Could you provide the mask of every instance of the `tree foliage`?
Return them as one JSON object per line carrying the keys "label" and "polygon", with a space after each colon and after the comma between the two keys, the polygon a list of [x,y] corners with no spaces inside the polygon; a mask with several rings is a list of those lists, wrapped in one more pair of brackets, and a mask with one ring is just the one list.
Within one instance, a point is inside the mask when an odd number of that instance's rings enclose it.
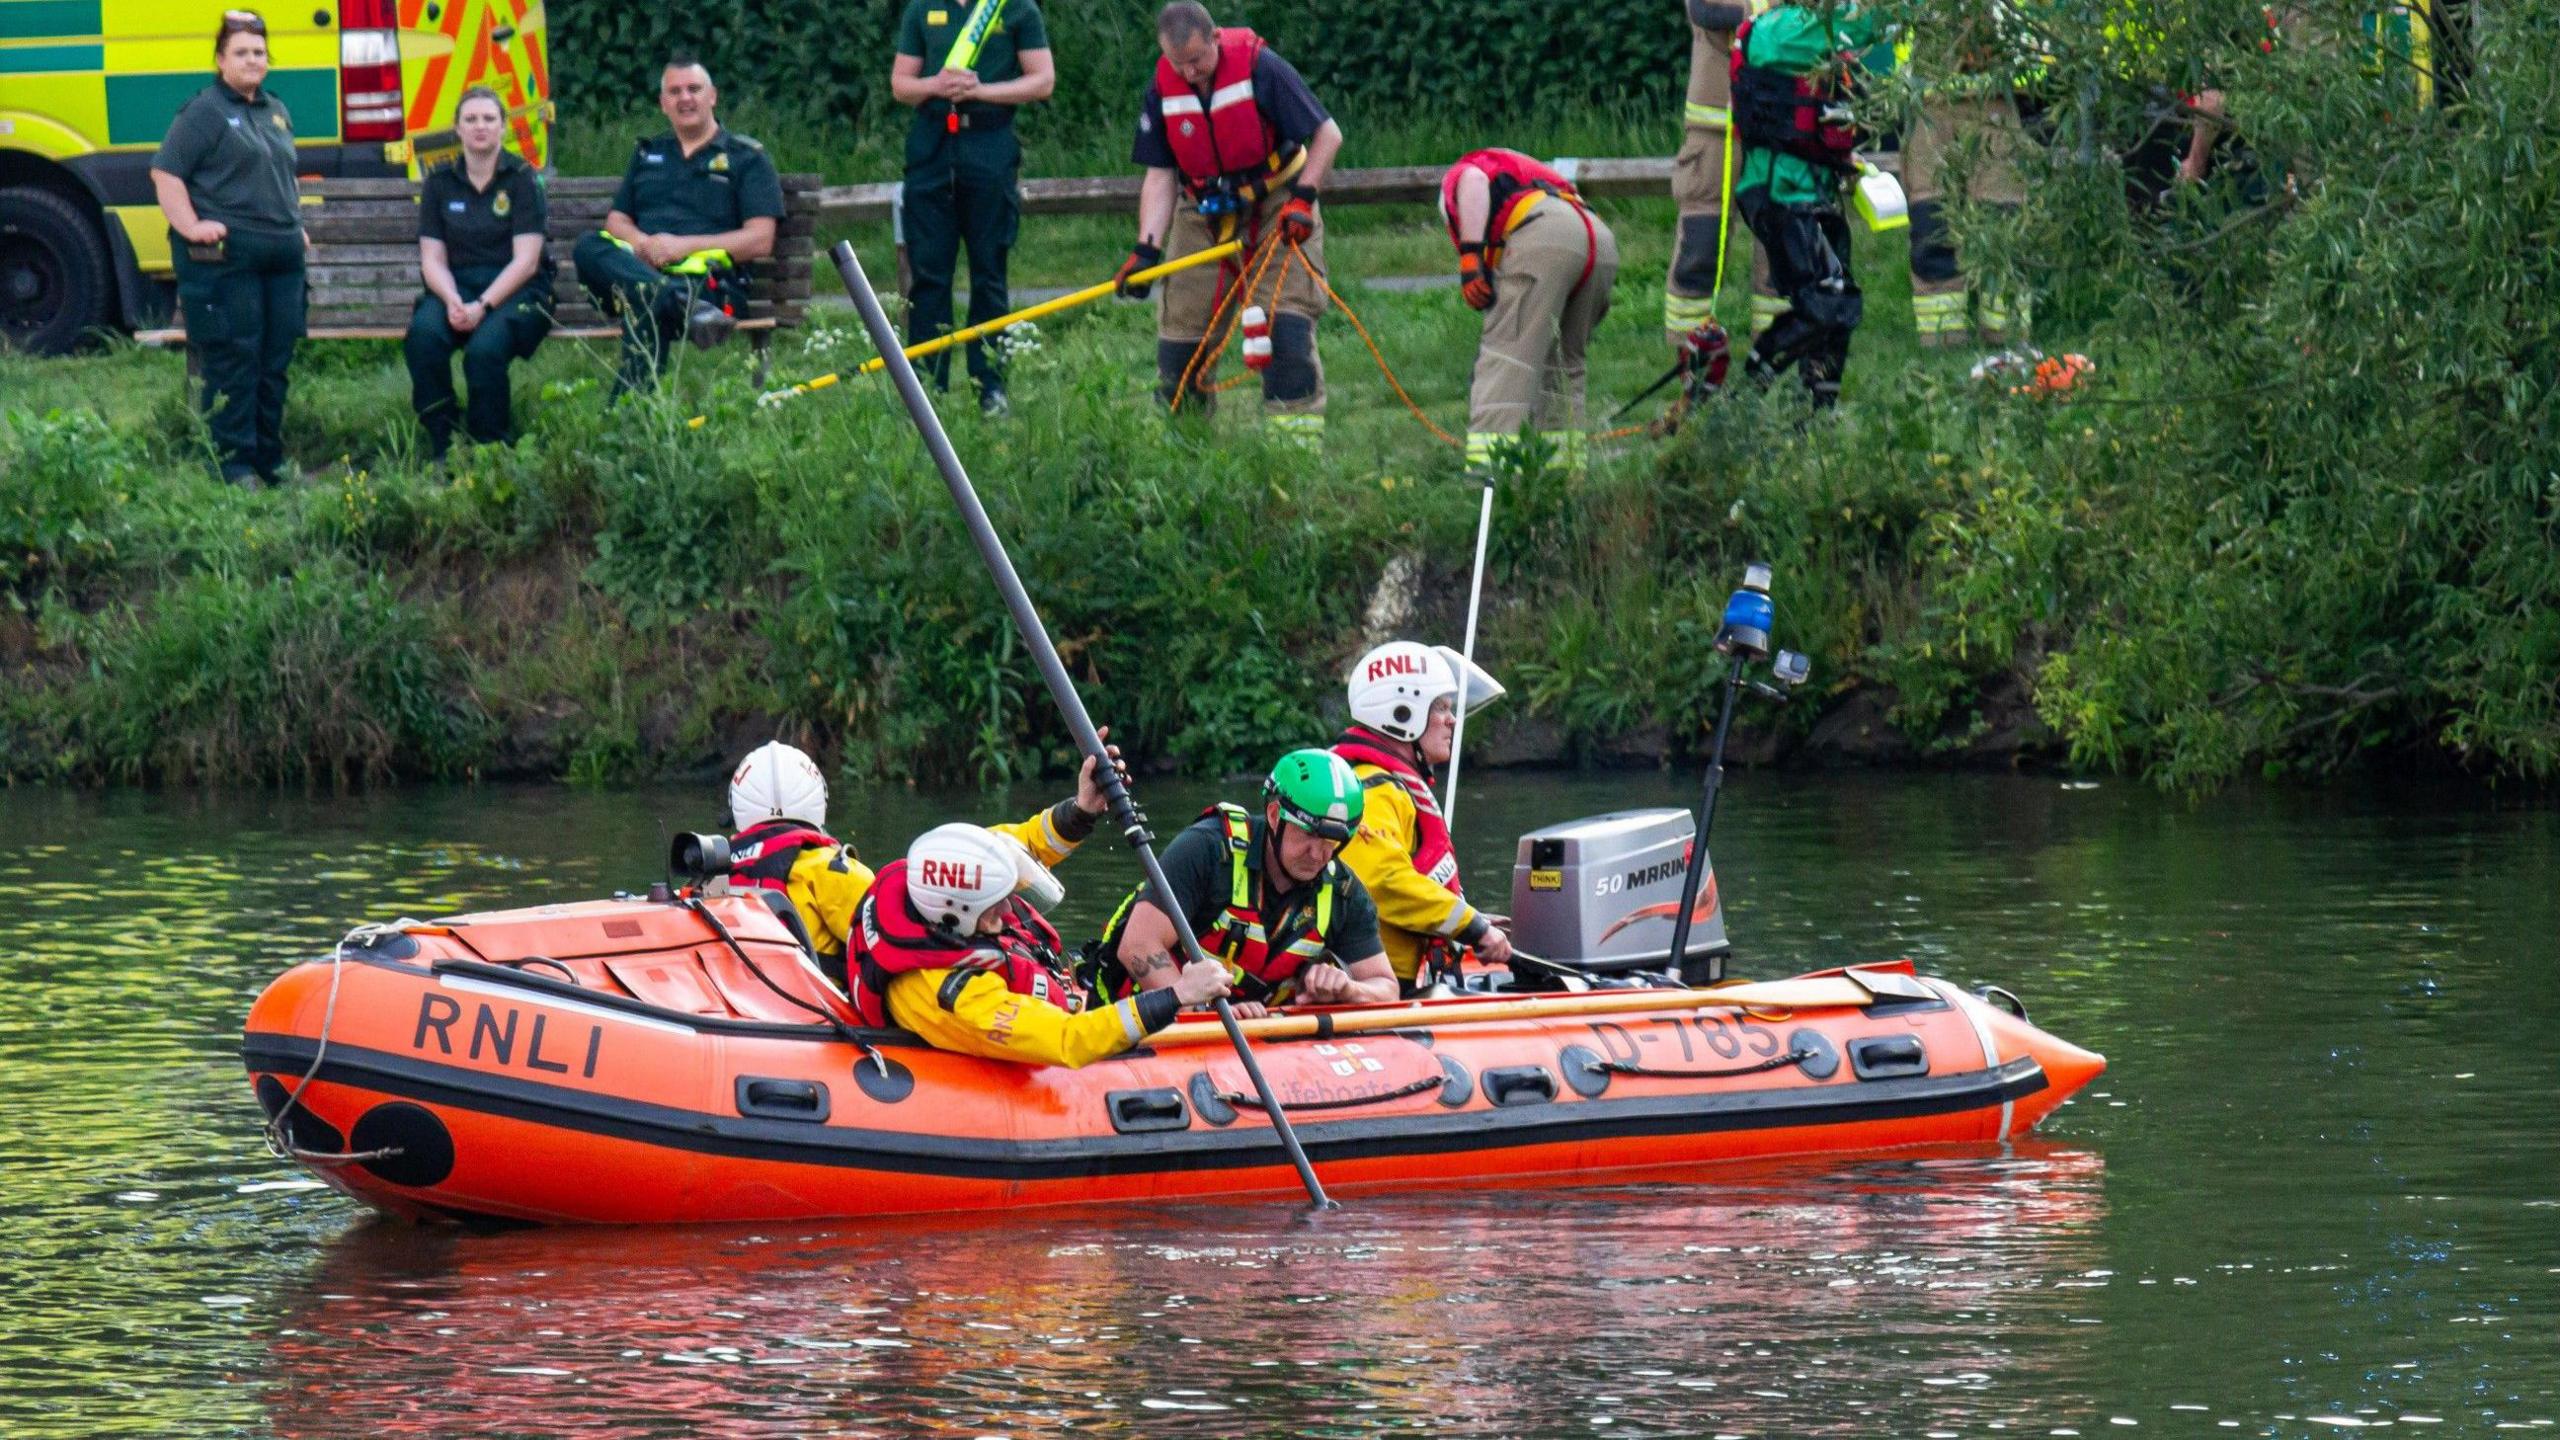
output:
{"label": "tree foliage", "polygon": [[[1641,106],[1671,115],[1687,62],[1688,32],[1678,5],[1659,0],[1637,9],[1574,5],[1562,0],[1490,0],[1464,7],[1416,3],[1378,5],[1335,0],[1289,5],[1263,2],[1212,4],[1221,24],[1252,26],[1293,62],[1346,123],[1465,108],[1457,97],[1501,96],[1507,109],[1553,115],[1576,106]],[[808,119],[847,127],[905,126],[905,112],[889,97],[888,78],[903,0],[859,0],[828,6],[787,5],[771,0],[714,0],[675,8],[564,0],[551,6],[555,96],[566,115],[624,114],[655,93],[659,63],[673,49],[700,54],[729,98],[754,97],[766,107],[798,106]],[[1026,121],[1051,132],[1127,131],[1156,57],[1152,4],[1044,5],[1043,13],[1059,63],[1056,93]]]}
{"label": "tree foliage", "polygon": [[[2146,2],[2142,29],[2115,25],[2121,8],[2072,0],[2028,14],[2043,52],[2044,144],[2028,148],[2028,205],[1959,216],[1973,269],[2039,293],[2043,336],[2092,351],[2116,382],[1994,457],[1995,468],[2040,499],[1942,527],[1941,591],[1958,615],[2011,607],[2012,586],[1956,586],[1955,576],[2000,576],[2060,599],[2037,687],[2041,709],[2085,762],[2145,764],[2171,784],[2206,785],[2243,768],[2331,767],[2363,752],[2442,744],[2467,763],[2547,775],[2560,765],[2560,376],[2560,189],[2555,0],[2455,11],[2419,39],[2337,3],[2268,12],[2230,0]],[[2203,91],[2221,93],[2229,128],[2203,185],[2177,185],[2168,171]]]}

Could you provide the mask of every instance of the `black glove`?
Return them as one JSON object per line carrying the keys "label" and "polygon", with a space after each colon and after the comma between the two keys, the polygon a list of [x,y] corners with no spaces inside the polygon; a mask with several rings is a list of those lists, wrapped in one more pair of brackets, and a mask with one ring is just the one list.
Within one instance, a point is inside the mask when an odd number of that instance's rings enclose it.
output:
{"label": "black glove", "polygon": [[1115,293],[1123,298],[1144,299],[1151,293],[1152,282],[1132,283],[1130,277],[1140,271],[1155,267],[1163,261],[1163,252],[1158,246],[1141,242],[1135,247],[1114,276]]}

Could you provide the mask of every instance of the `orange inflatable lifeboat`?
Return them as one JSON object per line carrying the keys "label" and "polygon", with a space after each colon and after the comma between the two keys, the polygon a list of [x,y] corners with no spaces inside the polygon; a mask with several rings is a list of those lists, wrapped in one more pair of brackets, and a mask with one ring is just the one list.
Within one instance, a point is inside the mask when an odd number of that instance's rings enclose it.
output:
{"label": "orange inflatable lifeboat", "polygon": [[[288,1153],[355,1198],[398,1216],[472,1221],[633,1223],[755,1221],[1298,1193],[1299,1182],[1218,1027],[1181,1023],[1131,1053],[1070,1071],[937,1052],[903,1031],[866,1030],[772,912],[752,897],[695,900],[618,899],[367,928],[272,981],[247,1018],[242,1054],[256,1093]],[[1253,1023],[1256,1055],[1330,1190],[1621,1181],[1719,1160],[2003,1140],[2026,1133],[2103,1068],[2102,1058],[2043,1033],[2023,1016],[1900,963],[1724,991],[1625,989],[1535,996],[1481,995],[1322,1011]]]}

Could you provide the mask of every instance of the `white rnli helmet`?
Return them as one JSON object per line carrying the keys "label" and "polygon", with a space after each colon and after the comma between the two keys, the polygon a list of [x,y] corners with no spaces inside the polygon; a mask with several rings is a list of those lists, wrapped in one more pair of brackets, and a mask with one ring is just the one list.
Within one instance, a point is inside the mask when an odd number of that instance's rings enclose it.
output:
{"label": "white rnli helmet", "polygon": [[1360,725],[1406,743],[1418,740],[1426,729],[1432,704],[1441,698],[1461,696],[1461,674],[1465,675],[1463,707],[1469,714],[1503,694],[1505,688],[1450,647],[1434,647],[1408,641],[1394,641],[1371,650],[1354,664],[1348,678],[1347,695],[1352,719]]}
{"label": "white rnli helmet", "polygon": [[907,889],[913,907],[928,924],[961,936],[973,935],[985,914],[1019,892],[1045,908],[1064,898],[1063,885],[1015,838],[968,823],[941,825],[916,838],[907,852]]}
{"label": "white rnli helmet", "polygon": [[809,755],[795,747],[775,740],[751,752],[734,771],[729,785],[729,800],[734,829],[741,832],[776,818],[789,818],[823,830],[826,822],[827,790],[823,773]]}

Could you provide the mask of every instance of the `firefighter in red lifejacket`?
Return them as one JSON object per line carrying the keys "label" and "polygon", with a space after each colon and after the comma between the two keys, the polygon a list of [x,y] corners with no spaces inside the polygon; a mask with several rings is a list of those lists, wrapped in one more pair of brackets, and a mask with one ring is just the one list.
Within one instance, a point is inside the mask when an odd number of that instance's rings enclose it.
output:
{"label": "firefighter in red lifejacket", "polygon": [[1462,299],[1486,314],[1472,382],[1466,456],[1473,467],[1489,463],[1495,444],[1531,427],[1548,442],[1551,461],[1562,468],[1578,468],[1582,453],[1586,347],[1595,327],[1607,314],[1618,263],[1617,244],[1609,227],[1584,203],[1565,175],[1520,152],[1492,147],[1468,153],[1445,172],[1440,207],[1458,256]]}
{"label": "firefighter in red lifejacket", "polygon": [[883,867],[860,908],[849,958],[855,981],[850,996],[865,1025],[903,1027],[944,1050],[1024,1063],[1078,1066],[1132,1049],[1186,1008],[1202,1006],[1229,993],[1226,969],[1206,958],[1182,970],[1169,986],[1095,1007],[1068,969],[1057,932],[1035,906],[1057,904],[1064,889],[1033,851],[1011,834],[967,824],[945,824],[917,838],[905,857]]}
{"label": "firefighter in red lifejacket", "polygon": [[[786,895],[822,972],[841,987],[848,983],[845,958],[858,907],[876,878],[851,847],[826,833],[827,789],[822,771],[804,751],[776,740],[751,752],[730,777],[729,803],[736,832],[731,839],[732,866],[726,878],[731,889],[757,889]],[[1093,833],[1107,803],[1090,757],[1080,773],[1075,795],[1012,825],[1000,827],[1050,864],[1070,853]],[[1109,747],[1117,765],[1118,747]]]}
{"label": "firefighter in red lifejacket", "polygon": [[1463,702],[1469,714],[1504,693],[1500,685],[1453,650],[1398,640],[1373,649],[1356,662],[1347,681],[1351,723],[1332,749],[1352,766],[1366,796],[1362,821],[1341,856],[1375,902],[1384,951],[1404,993],[1413,994],[1440,974],[1455,975],[1459,950],[1470,950],[1487,965],[1508,965],[1512,954],[1504,918],[1483,912],[1466,899],[1449,831],[1431,787],[1437,767],[1450,759],[1464,673]]}
{"label": "firefighter in red lifejacket", "polygon": [[[1388,1002],[1399,997],[1397,980],[1380,941],[1376,908],[1361,883],[1337,856],[1361,825],[1364,796],[1349,764],[1326,750],[1300,749],[1283,756],[1266,782],[1259,814],[1231,804],[1213,805],[1164,847],[1161,866],[1203,951],[1224,963],[1236,986],[1236,1013],[1248,1019],[1293,1001],[1329,1005]],[[1080,973],[1097,996],[1137,995],[1175,983],[1181,941],[1171,921],[1142,884],[1121,903],[1100,940],[1088,948]]]}
{"label": "firefighter in red lifejacket", "polygon": [[[1128,281],[1134,272],[1237,238],[1246,254],[1215,269],[1199,266],[1163,280],[1157,358],[1161,399],[1205,408],[1213,401],[1207,357],[1196,358],[1233,287],[1258,274],[1251,292],[1234,300],[1236,313],[1256,305],[1269,314],[1270,357],[1261,375],[1266,424],[1310,446],[1323,435],[1324,391],[1315,325],[1324,308],[1320,189],[1342,144],[1342,131],[1294,68],[1247,28],[1219,28],[1201,4],[1177,0],[1160,11],[1157,26],[1162,57],[1142,98],[1132,161],[1145,168],[1138,213],[1138,243],[1118,273],[1121,294],[1142,298],[1151,286]],[[1276,248],[1258,271],[1251,262],[1266,243]]]}

